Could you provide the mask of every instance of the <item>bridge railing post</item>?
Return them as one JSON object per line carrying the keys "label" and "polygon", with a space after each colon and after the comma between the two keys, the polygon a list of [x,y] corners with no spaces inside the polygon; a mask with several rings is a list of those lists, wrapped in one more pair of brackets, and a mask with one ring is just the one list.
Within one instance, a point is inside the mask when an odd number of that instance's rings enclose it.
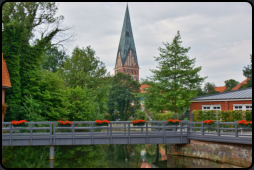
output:
{"label": "bridge railing post", "polygon": [[180,122],[180,126],[181,130],[180,128],[181,138],[180,136],[181,140],[180,142],[182,143],[182,129],[183,125],[182,127],[182,122]]}
{"label": "bridge railing post", "polygon": [[112,123],[110,123],[110,139],[111,143],[110,141],[111,145],[113,143],[112,140]]}
{"label": "bridge railing post", "polygon": [[55,135],[56,137],[55,130],[55,123],[52,123],[53,129],[53,144],[55,145],[56,144],[55,141]]}
{"label": "bridge railing post", "polygon": [[74,139],[75,129],[74,128],[75,124],[73,122],[72,124],[72,136],[73,140],[72,143],[74,146]]}
{"label": "bridge railing post", "polygon": [[130,123],[128,123],[128,137],[129,141],[128,139],[130,145]]}
{"label": "bridge railing post", "polygon": [[165,124],[167,123],[163,122],[163,135],[164,139],[163,137],[164,141],[164,145],[166,143],[165,138]]}
{"label": "bridge railing post", "polygon": [[52,145],[52,123],[50,123],[50,145]]}
{"label": "bridge railing post", "polygon": [[202,122],[201,126],[202,124],[201,128],[202,126],[201,132],[202,130],[202,135],[204,135],[204,124]]}
{"label": "bridge railing post", "polygon": [[221,122],[217,121],[217,135],[220,136],[220,123]]}
{"label": "bridge railing post", "polygon": [[94,142],[93,140],[94,136],[94,132],[93,134],[94,130],[93,127],[93,123],[91,123],[92,127],[92,145]]}
{"label": "bridge railing post", "polygon": [[238,137],[238,128],[237,130],[238,123],[239,122],[235,121],[235,137]]}
{"label": "bridge railing post", "polygon": [[12,128],[13,126],[10,122],[10,146],[12,146],[12,137],[13,132]]}
{"label": "bridge railing post", "polygon": [[148,123],[146,121],[146,142],[148,145]]}
{"label": "bridge railing post", "polygon": [[32,136],[33,131],[32,127],[33,129],[33,124],[31,122],[30,127],[30,147],[32,144]]}

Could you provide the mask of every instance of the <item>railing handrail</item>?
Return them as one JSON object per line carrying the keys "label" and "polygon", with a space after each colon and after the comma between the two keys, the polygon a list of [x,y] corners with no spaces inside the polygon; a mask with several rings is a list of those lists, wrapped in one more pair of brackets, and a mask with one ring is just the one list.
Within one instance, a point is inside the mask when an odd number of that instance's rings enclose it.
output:
{"label": "railing handrail", "polygon": [[[172,125],[170,126],[165,126],[168,121],[147,121],[143,127],[137,127],[132,125],[130,121],[111,121],[107,127],[100,127],[94,126],[95,121],[71,121],[74,123],[69,127],[59,127],[54,125],[58,123],[56,120],[51,122],[27,122],[28,127],[24,127],[14,128],[11,122],[2,122],[2,124],[8,124],[12,126],[6,127],[2,127],[2,130],[6,130],[10,133],[3,133],[2,136],[9,136],[10,140],[10,145],[12,145],[12,136],[30,136],[30,144],[33,138],[33,134],[35,136],[38,134],[45,134],[47,138],[50,136],[50,143],[55,144],[55,140],[58,135],[72,135],[73,141],[73,145],[74,143],[75,134],[81,134],[81,133],[85,134],[90,135],[92,143],[93,145],[94,138],[96,135],[103,134],[107,134],[106,137],[109,138],[111,145],[114,135],[119,134],[123,134],[128,135],[129,141],[132,136],[136,134],[144,134],[146,137],[146,142],[148,139],[148,135],[153,135],[155,134],[162,135],[164,143],[166,138],[169,134],[173,133],[165,129],[175,129],[176,131],[174,131],[175,135],[173,136],[180,136],[180,140],[182,141],[182,137],[193,137],[193,133],[197,133],[192,130],[195,129],[201,129],[201,137],[207,133],[203,132],[208,129],[213,129],[217,130],[217,135],[215,132],[215,136],[220,136],[221,134],[220,130],[230,130],[235,132],[229,135],[235,134],[233,136],[237,138],[241,135],[237,132],[243,128],[238,128],[238,121],[232,122],[220,122],[218,121],[214,123],[218,126],[216,127],[208,128],[201,122],[181,121],[178,127]],[[49,124],[49,127],[38,127],[32,126],[35,124]],[[12,133],[17,130],[29,130],[29,133]],[[229,128],[221,127],[218,125],[226,125],[224,124],[235,125]],[[35,130],[48,130],[50,131],[45,133],[37,132],[32,132]],[[140,132],[130,132],[130,129],[140,128]],[[90,132],[74,132],[79,129],[86,129]],[[95,129],[107,129],[107,132],[96,132]],[[79,127],[75,126],[75,124],[89,124],[89,126],[83,126]],[[124,129],[124,132],[113,132],[114,129]],[[113,127],[112,124],[122,124],[125,126],[117,127]],[[56,130],[65,130],[71,130],[71,132],[56,132]],[[201,127],[194,127],[195,124],[201,124]],[[159,125],[147,125],[150,123],[156,123]],[[183,132],[182,129],[186,129],[187,127],[187,132]],[[148,128],[152,130],[148,132]],[[185,122],[188,124],[184,126]],[[177,132],[178,128],[181,130]],[[251,129],[245,129],[248,130],[253,130]],[[195,135],[199,137],[200,135]],[[128,129],[128,132],[125,131]],[[147,130],[144,132],[143,130]],[[252,139],[252,133],[251,136]]]}

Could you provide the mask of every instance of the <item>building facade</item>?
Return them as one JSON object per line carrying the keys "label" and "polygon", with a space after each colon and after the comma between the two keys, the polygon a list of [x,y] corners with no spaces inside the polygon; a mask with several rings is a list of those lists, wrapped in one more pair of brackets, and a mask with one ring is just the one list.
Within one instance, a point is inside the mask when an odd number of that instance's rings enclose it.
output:
{"label": "building facade", "polygon": [[137,80],[139,80],[139,68],[136,51],[133,34],[131,24],[128,6],[127,4],[124,20],[121,35],[119,45],[117,52],[116,61],[115,65],[114,72],[115,75],[120,72],[122,73],[129,74],[132,76],[132,79]]}
{"label": "building facade", "polygon": [[241,110],[243,111],[252,110],[252,87],[251,87],[243,89],[237,90],[221,93],[216,94],[201,96],[192,99],[190,107],[190,112],[191,114],[193,110],[224,110]]}

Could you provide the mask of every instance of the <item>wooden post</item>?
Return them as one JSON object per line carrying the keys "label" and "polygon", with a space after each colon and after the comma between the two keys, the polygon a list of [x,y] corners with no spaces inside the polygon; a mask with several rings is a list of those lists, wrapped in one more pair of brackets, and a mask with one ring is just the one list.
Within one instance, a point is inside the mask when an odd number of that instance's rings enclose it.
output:
{"label": "wooden post", "polygon": [[54,160],[54,146],[52,145],[50,145],[50,154],[49,158],[50,160]]}
{"label": "wooden post", "polygon": [[33,125],[34,124],[30,124],[30,147],[32,144],[32,137],[33,129],[32,131]]}
{"label": "wooden post", "polygon": [[217,123],[217,135],[220,136],[220,125],[218,120]]}
{"label": "wooden post", "polygon": [[155,157],[156,160],[154,161],[158,162],[158,156],[159,152],[158,154],[159,150],[158,152],[159,148],[159,144],[155,144],[155,155],[156,159]]}
{"label": "wooden post", "polygon": [[238,130],[237,127],[238,129],[237,125],[238,127],[238,122],[236,120],[235,122],[235,137],[238,137]]}
{"label": "wooden post", "polygon": [[202,130],[201,128],[202,132],[202,135],[204,135],[204,123],[202,123]]}
{"label": "wooden post", "polygon": [[54,159],[50,160],[49,159],[50,167],[50,168],[54,168]]}

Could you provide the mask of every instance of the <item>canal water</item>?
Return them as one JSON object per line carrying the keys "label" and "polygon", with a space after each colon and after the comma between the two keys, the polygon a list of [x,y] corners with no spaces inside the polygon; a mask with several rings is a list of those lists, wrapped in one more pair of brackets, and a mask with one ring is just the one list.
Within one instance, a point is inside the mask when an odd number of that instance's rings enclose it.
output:
{"label": "canal water", "polygon": [[240,167],[228,164],[224,164],[209,160],[176,156],[170,156],[166,154],[166,145],[160,143],[158,150],[158,156],[156,156],[156,144],[141,144],[137,145],[98,145],[66,146],[54,146],[54,160],[49,160],[49,146],[40,146],[26,147],[22,146],[14,147],[2,147],[2,165],[6,168],[238,168]]}

